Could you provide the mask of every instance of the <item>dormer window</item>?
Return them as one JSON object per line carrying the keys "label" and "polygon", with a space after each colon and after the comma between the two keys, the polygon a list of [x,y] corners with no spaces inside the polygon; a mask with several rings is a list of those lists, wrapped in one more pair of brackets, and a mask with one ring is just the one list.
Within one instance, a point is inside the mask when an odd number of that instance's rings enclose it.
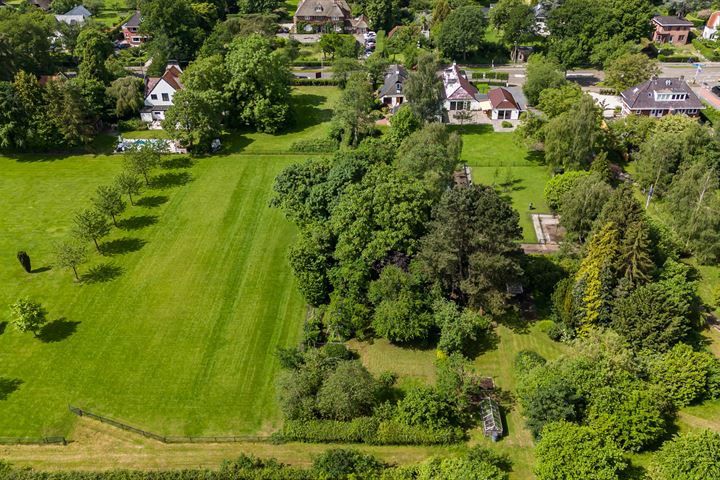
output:
{"label": "dormer window", "polygon": [[683,101],[687,99],[687,93],[659,93],[655,92],[655,101]]}
{"label": "dormer window", "polygon": [[402,84],[398,82],[397,84],[396,82],[396,93],[401,93],[402,91]]}
{"label": "dormer window", "polygon": [[318,3],[315,7],[315,12],[318,13],[322,13],[323,9],[323,7],[319,4]]}

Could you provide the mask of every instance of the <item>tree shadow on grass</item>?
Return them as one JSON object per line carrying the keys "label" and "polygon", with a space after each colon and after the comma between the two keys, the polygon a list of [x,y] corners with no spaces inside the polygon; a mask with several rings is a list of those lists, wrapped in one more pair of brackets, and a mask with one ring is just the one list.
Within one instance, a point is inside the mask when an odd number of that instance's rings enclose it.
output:
{"label": "tree shadow on grass", "polygon": [[77,329],[77,326],[82,322],[74,321],[69,321],[64,318],[62,318],[47,324],[43,327],[37,337],[44,343],[52,343],[59,342],[69,337],[75,333]]}
{"label": "tree shadow on grass", "polygon": [[500,342],[500,339],[494,329],[491,328],[483,332],[478,332],[478,340],[467,345],[463,349],[463,354],[470,359],[474,359],[487,352],[497,349]]}
{"label": "tree shadow on grass", "polygon": [[121,220],[117,223],[119,228],[125,230],[136,230],[144,228],[152,225],[157,223],[159,217],[152,215],[147,215],[143,216],[136,216]]}
{"label": "tree shadow on grass", "polygon": [[151,182],[151,187],[157,189],[162,189],[175,187],[184,185],[192,181],[192,176],[187,172],[168,172],[155,176]]}
{"label": "tree shadow on grass", "polygon": [[126,254],[140,250],[145,245],[146,241],[138,238],[123,237],[122,238],[103,243],[100,248],[101,251],[104,256],[110,256]]}
{"label": "tree shadow on grass", "polygon": [[19,379],[11,379],[0,377],[0,400],[5,400],[9,395],[15,391],[22,385],[23,381]]}
{"label": "tree shadow on grass", "polygon": [[81,277],[81,281],[88,284],[103,283],[113,280],[121,275],[123,271],[122,268],[114,264],[108,262],[96,266],[92,268],[85,274]]}
{"label": "tree shadow on grass", "polygon": [[2,335],[5,331],[7,327],[8,323],[8,322],[4,321],[6,322],[0,322],[0,335]]}
{"label": "tree shadow on grass", "polygon": [[38,269],[34,269],[29,273],[34,274],[43,273],[51,270],[52,268],[49,266],[44,266],[46,267],[36,268]]}
{"label": "tree shadow on grass", "polygon": [[147,196],[142,198],[141,198],[135,202],[136,205],[141,207],[152,208],[157,207],[164,204],[168,202],[169,198],[165,196]]}
{"label": "tree shadow on grass", "polygon": [[497,322],[508,328],[517,334],[525,334],[529,333],[530,327],[532,321],[524,319],[519,311],[510,310],[501,316],[497,317]]}
{"label": "tree shadow on grass", "polygon": [[164,160],[161,164],[161,168],[170,170],[171,169],[180,169],[189,168],[194,165],[194,161],[190,157],[182,156],[178,156],[170,159]]}

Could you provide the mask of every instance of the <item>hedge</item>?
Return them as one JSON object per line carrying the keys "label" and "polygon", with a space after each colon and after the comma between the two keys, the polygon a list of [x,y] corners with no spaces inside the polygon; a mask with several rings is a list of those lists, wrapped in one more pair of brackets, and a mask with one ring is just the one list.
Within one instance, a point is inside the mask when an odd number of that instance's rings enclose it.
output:
{"label": "hedge", "polygon": [[324,65],[324,63],[327,64],[328,62],[315,61],[301,60],[295,60],[290,64],[293,66],[301,66],[316,67],[320,67]]}
{"label": "hedge", "polygon": [[446,445],[455,444],[463,441],[465,437],[464,431],[458,428],[432,430],[420,427],[414,427],[392,420],[380,421],[373,417],[361,417],[348,422],[325,420],[295,421],[286,421],[282,430],[274,435],[274,439],[280,441],[297,441],[311,443],[364,443],[374,445]]}
{"label": "hedge", "polygon": [[711,42],[703,41],[697,38],[692,40],[693,46],[704,56],[710,61],[716,61],[720,60],[720,49],[711,47],[706,43],[712,43],[716,45],[715,42]]}
{"label": "hedge", "polygon": [[509,80],[509,73],[505,72],[473,72],[472,75],[473,80],[481,79],[492,80],[505,80],[505,81]]}
{"label": "hedge", "polygon": [[293,143],[290,148],[290,152],[309,153],[331,153],[339,149],[339,142],[330,138],[322,138],[320,139],[312,139],[300,140]]}
{"label": "hedge", "polygon": [[332,78],[323,78],[319,79],[311,78],[313,79],[300,78],[296,77],[291,80],[291,85],[298,86],[335,86],[339,85],[339,80]]}

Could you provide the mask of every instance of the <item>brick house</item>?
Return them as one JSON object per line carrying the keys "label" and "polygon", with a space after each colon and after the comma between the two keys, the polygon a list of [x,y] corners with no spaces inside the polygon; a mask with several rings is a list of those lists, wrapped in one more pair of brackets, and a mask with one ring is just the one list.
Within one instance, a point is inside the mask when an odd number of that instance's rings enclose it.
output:
{"label": "brick house", "polygon": [[148,38],[148,36],[139,33],[140,25],[142,19],[140,11],[136,11],[128,21],[122,25],[122,31],[124,39],[124,42],[132,46],[138,46],[145,42]]}
{"label": "brick house", "polygon": [[686,44],[689,40],[690,31],[694,24],[687,20],[674,16],[656,16],[651,20],[655,29],[653,33],[652,40],[657,43],[668,43],[682,45]]}
{"label": "brick house", "polygon": [[656,77],[639,85],[626,90],[621,95],[623,104],[622,109],[623,115],[633,114],[656,117],[661,117],[671,114],[683,114],[693,117],[699,116],[700,111],[706,108],[682,77],[678,78],[660,78]]}
{"label": "brick house", "polygon": [[296,33],[333,32],[343,33],[351,29],[351,9],[346,0],[302,0],[299,4],[297,9],[293,18]]}

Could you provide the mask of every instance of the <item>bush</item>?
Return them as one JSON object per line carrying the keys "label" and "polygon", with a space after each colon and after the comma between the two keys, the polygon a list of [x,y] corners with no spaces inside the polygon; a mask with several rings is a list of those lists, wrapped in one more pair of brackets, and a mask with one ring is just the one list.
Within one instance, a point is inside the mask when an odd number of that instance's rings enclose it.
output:
{"label": "bush", "polygon": [[322,138],[320,139],[310,139],[300,140],[293,143],[290,148],[290,152],[309,153],[332,153],[339,149],[339,143],[337,140],[329,138]]}
{"label": "bush", "polygon": [[717,43],[697,38],[692,40],[693,46],[704,56],[710,61],[716,61],[720,60],[720,49],[717,48]]}
{"label": "bush", "polygon": [[545,365],[548,361],[546,359],[536,352],[532,350],[521,350],[516,356],[514,360],[514,366],[515,372],[519,375],[524,375],[536,367]]}
{"label": "bush", "polygon": [[664,54],[659,54],[657,59],[661,62],[666,62],[687,63],[698,62],[699,60],[698,56],[693,56],[677,54],[666,55]]}
{"label": "bush", "polygon": [[571,171],[560,174],[554,176],[549,180],[544,189],[544,197],[549,207],[554,211],[558,211],[561,205],[561,200],[564,195],[575,188],[575,187],[581,179],[590,175],[590,172],[582,171]]}
{"label": "bush", "polygon": [[512,128],[513,126],[513,125],[510,121],[504,120],[503,122],[502,120],[501,126],[504,128]]}
{"label": "bush", "polygon": [[374,457],[352,449],[329,449],[324,452],[313,461],[313,469],[319,473],[321,478],[343,479],[348,478],[367,478],[384,469],[385,465]]}
{"label": "bush", "polygon": [[373,443],[377,445],[449,445],[459,443],[463,441],[465,437],[463,430],[458,427],[454,427],[435,429],[431,430],[423,427],[411,426],[392,420],[381,422],[378,429],[375,440]]}
{"label": "bush", "polygon": [[138,118],[133,118],[126,120],[120,120],[118,123],[118,127],[121,132],[134,131],[144,130],[148,130],[148,124],[144,122]]}

